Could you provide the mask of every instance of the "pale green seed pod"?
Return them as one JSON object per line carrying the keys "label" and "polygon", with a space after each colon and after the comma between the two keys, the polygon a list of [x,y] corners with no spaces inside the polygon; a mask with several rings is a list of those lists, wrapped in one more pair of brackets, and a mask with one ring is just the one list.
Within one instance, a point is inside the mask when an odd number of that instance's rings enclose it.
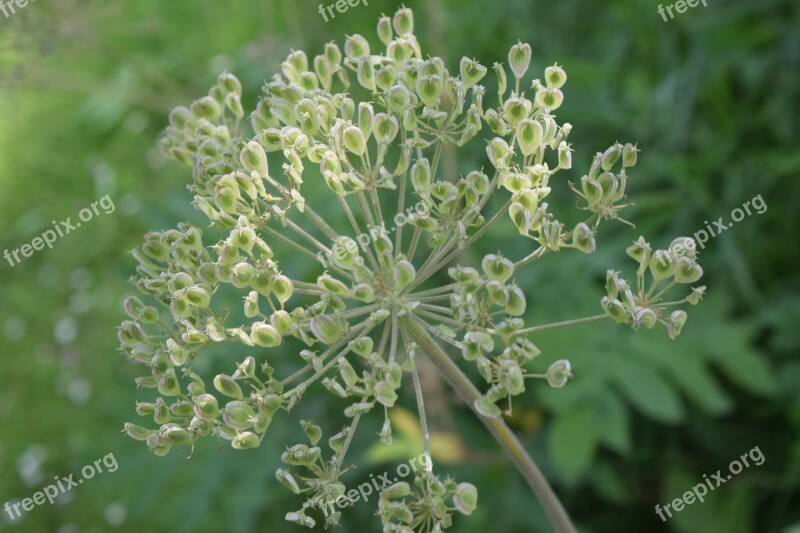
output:
{"label": "pale green seed pod", "polygon": [[359,283],[353,287],[352,296],[357,299],[366,303],[370,303],[374,302],[375,298],[375,294],[374,290],[372,286],[364,283]]}
{"label": "pale green seed pod", "polygon": [[345,56],[352,60],[358,59],[370,55],[370,50],[368,42],[364,37],[358,34],[354,34],[346,39],[344,47]]}
{"label": "pale green seed pod", "polygon": [[405,259],[399,259],[394,265],[392,272],[394,282],[396,288],[401,289],[406,287],[414,281],[416,277],[416,271],[412,263]]}
{"label": "pale green seed pod", "polygon": [[503,104],[503,115],[511,127],[516,127],[519,122],[520,121],[529,117],[533,107],[532,103],[527,98],[510,98]]}
{"label": "pale green seed pod", "polygon": [[482,261],[482,267],[488,278],[502,282],[504,282],[512,276],[514,272],[514,263],[501,255],[487,254]]}
{"label": "pale green seed pod", "polygon": [[268,271],[257,271],[250,281],[250,287],[255,290],[260,294],[266,297],[268,297],[272,291],[274,275]]}
{"label": "pale green seed pod", "polygon": [[396,137],[399,131],[399,125],[398,121],[394,116],[388,115],[385,113],[378,113],[374,118],[374,134],[376,141],[382,144],[387,144],[392,142]]}
{"label": "pale green seed pod", "polygon": [[509,126],[496,110],[490,109],[484,114],[484,119],[489,126],[492,131],[497,134],[503,136],[507,134],[509,130]]}
{"label": "pale green seed pod", "polygon": [[646,241],[643,236],[640,236],[633,244],[626,249],[627,255],[636,261],[641,265],[648,266],[652,254],[652,250],[650,244]]}
{"label": "pale green seed pod", "polygon": [[558,167],[559,169],[568,170],[572,168],[572,150],[569,144],[562,140],[558,147],[558,159],[559,163]]}
{"label": "pale green seed pod", "polygon": [[160,380],[157,388],[160,393],[165,396],[176,396],[181,393],[179,381],[173,368],[169,368],[164,373]]}
{"label": "pale green seed pod", "polygon": [[239,434],[231,441],[231,444],[234,449],[241,450],[256,448],[260,445],[260,440],[258,436],[254,433],[249,431],[244,432]]}
{"label": "pale green seed pod", "polygon": [[563,102],[563,94],[559,89],[547,88],[542,88],[537,91],[535,98],[536,104],[541,107],[545,107],[551,111],[553,111],[559,108]]}
{"label": "pale green seed pod", "polygon": [[508,213],[511,219],[517,228],[520,234],[527,235],[530,229],[532,219],[530,211],[519,202],[513,202],[509,207]]}
{"label": "pale green seed pod", "polygon": [[342,54],[338,46],[335,42],[328,42],[324,47],[324,53],[327,60],[332,70],[339,66],[342,60]]}
{"label": "pale green seed pod", "polygon": [[230,93],[225,96],[225,104],[227,109],[231,111],[236,118],[239,119],[243,118],[244,112],[241,102],[239,94]]}
{"label": "pale green seed pod", "polygon": [[554,388],[562,388],[572,376],[571,370],[571,366],[568,360],[559,360],[551,364],[546,373],[546,378],[549,384]]}
{"label": "pale green seed pod", "polygon": [[253,426],[253,422],[255,418],[255,412],[248,402],[242,401],[232,401],[227,403],[222,411],[222,416],[223,422],[228,426],[239,431],[249,429]]}
{"label": "pale green seed pod", "polygon": [[413,11],[408,8],[399,8],[393,16],[393,24],[395,31],[398,35],[411,34],[413,33],[414,27]]}
{"label": "pale green seed pod", "polygon": [[555,89],[559,89],[567,82],[567,74],[558,64],[545,68],[545,82],[548,88]]}
{"label": "pale green seed pod", "polygon": [[170,445],[189,445],[193,444],[194,440],[191,433],[183,427],[177,424],[171,423],[173,424],[166,424],[161,427],[159,431],[159,436],[162,441]]}
{"label": "pale green seed pod", "polygon": [[153,415],[154,422],[158,424],[163,424],[168,422],[172,419],[172,415],[168,407],[162,398],[157,398],[154,408]]}
{"label": "pale green seed pod", "polygon": [[697,282],[702,277],[703,271],[699,264],[687,257],[678,257],[674,262],[675,266],[674,279],[676,283],[681,283],[685,284]]}
{"label": "pale green seed pod", "polygon": [[588,177],[590,176],[584,175],[581,179],[582,192],[588,203],[590,209],[599,204],[602,200],[604,192],[603,188],[597,180]]}
{"label": "pale green seed pod", "polygon": [[474,403],[474,407],[477,413],[484,417],[496,419],[501,419],[502,413],[500,409],[492,400],[485,396],[480,396]]}
{"label": "pale green seed pod", "polygon": [[255,267],[249,263],[245,262],[240,262],[232,267],[229,277],[229,281],[237,288],[244,288],[250,285],[251,281],[256,274]]}
{"label": "pale green seed pod", "polygon": [[691,305],[697,305],[702,299],[704,295],[706,288],[705,286],[693,287],[688,297],[687,298],[687,302]]}
{"label": "pale green seed pod", "polygon": [[424,104],[431,109],[435,109],[439,100],[439,97],[444,87],[444,83],[441,76],[431,75],[420,76],[416,84],[416,93]]}
{"label": "pale green seed pod", "polygon": [[512,151],[511,149],[505,140],[499,137],[495,137],[487,143],[487,154],[493,166],[498,169],[506,168],[508,165],[508,160],[512,155]]}
{"label": "pale green seed pod", "polygon": [[322,290],[339,296],[346,297],[349,295],[350,291],[348,287],[341,281],[332,277],[328,274],[324,273],[317,278],[316,283]]}
{"label": "pale green seed pod", "polygon": [[515,76],[515,78],[520,79],[524,76],[528,69],[530,64],[532,52],[530,44],[518,42],[518,44],[512,46],[509,52],[509,64]]}
{"label": "pale green seed pod", "polygon": [[328,315],[321,315],[312,319],[310,325],[311,331],[315,338],[324,344],[331,345],[335,343],[342,336],[342,330],[332,316]]}
{"label": "pale green seed pod", "polygon": [[645,307],[640,307],[635,309],[633,315],[633,327],[636,328],[643,326],[648,329],[652,329],[658,321],[658,316],[652,309]]}
{"label": "pale green seed pod", "polygon": [[361,102],[358,106],[358,126],[364,134],[365,138],[368,139],[372,132],[373,122],[375,115],[372,104],[368,102]]}
{"label": "pale green seed pod", "polygon": [[131,438],[138,441],[145,441],[147,438],[156,433],[156,430],[146,428],[136,425],[129,423],[125,423],[123,431]]}
{"label": "pale green seed pod", "polygon": [[240,153],[240,161],[244,168],[249,172],[258,172],[259,176],[266,177],[269,175],[267,158],[264,147],[260,144],[251,140],[245,146]]}
{"label": "pale green seed pod", "polygon": [[361,337],[350,342],[349,345],[352,351],[361,357],[368,358],[372,352],[374,346],[374,342],[372,338],[368,337]]}
{"label": "pale green seed pod", "polygon": [[509,316],[521,316],[525,313],[526,307],[526,298],[524,293],[521,288],[516,285],[512,285],[508,287],[508,301],[504,310]]}
{"label": "pale green seed pod", "polygon": [[432,183],[431,168],[428,159],[423,158],[414,163],[411,168],[411,181],[416,191],[424,192],[429,191]]}
{"label": "pale green seed pod", "polygon": [[351,389],[357,387],[360,381],[359,377],[355,370],[349,362],[345,359],[341,359],[339,362],[339,373],[341,377],[348,389]]}
{"label": "pale green seed pod", "polygon": [[260,315],[260,310],[258,305],[259,295],[257,291],[250,291],[247,297],[244,298],[244,313],[247,318],[253,318]]}
{"label": "pale green seed pod", "polygon": [[503,64],[498,62],[493,63],[493,68],[497,77],[498,85],[498,97],[501,102],[504,95],[507,89],[507,77],[505,69]]}
{"label": "pale green seed pod", "polygon": [[507,289],[501,281],[491,280],[486,283],[485,287],[489,296],[491,302],[496,305],[504,306],[508,303],[509,294]]}
{"label": "pale green seed pod", "polygon": [[453,497],[453,505],[459,512],[465,515],[471,515],[473,511],[477,508],[478,494],[476,487],[469,483],[459,483],[456,489],[456,493]]}
{"label": "pale green seed pod", "polygon": [[653,253],[649,264],[649,268],[652,276],[655,281],[659,281],[673,276],[675,271],[675,262],[667,250],[658,250]]}
{"label": "pale green seed pod", "polygon": [[240,386],[233,378],[225,374],[218,374],[213,381],[216,390],[225,395],[239,400],[243,399],[244,396]]}
{"label": "pale green seed pod", "polygon": [[406,482],[401,481],[392,484],[383,489],[380,496],[389,499],[396,499],[403,498],[411,494],[411,489],[410,485]]}
{"label": "pale green seed pod", "polygon": [[585,253],[593,253],[596,248],[594,234],[587,224],[582,222],[577,225],[573,231],[573,239],[572,246],[577,249]]}
{"label": "pale green seed pod", "polygon": [[676,310],[671,313],[669,318],[668,325],[668,333],[670,338],[674,340],[678,336],[679,336],[685,324],[688,317],[687,313],[682,310]]}
{"label": "pale green seed pod", "polygon": [[466,57],[462,57],[460,64],[460,75],[463,82],[463,87],[466,91],[479,82],[487,73],[487,68],[473,59],[470,59]]}
{"label": "pale green seed pod", "polygon": [[541,145],[544,134],[543,127],[538,121],[526,118],[519,121],[517,125],[517,140],[523,155],[528,156],[534,153]]}
{"label": "pale green seed pod", "polygon": [[275,310],[270,317],[270,324],[279,332],[281,336],[286,336],[292,331],[294,324],[294,320],[290,314],[284,310]]}
{"label": "pale green seed pod", "polygon": [[294,288],[293,284],[289,278],[284,275],[280,274],[274,278],[272,285],[272,291],[281,304],[283,304],[291,298]]}
{"label": "pale green seed pod", "polygon": [[300,494],[300,490],[299,486],[297,482],[290,472],[281,468],[276,471],[276,479],[282,484],[291,490],[295,494]]}
{"label": "pale green seed pod", "polygon": [[638,158],[638,150],[636,146],[628,143],[623,146],[622,155],[622,164],[623,168],[628,167],[632,167],[636,165]]}
{"label": "pale green seed pod", "polygon": [[192,113],[195,117],[205,119],[211,122],[216,122],[222,115],[222,108],[217,100],[209,96],[205,96],[193,102],[191,108]]}
{"label": "pale green seed pod", "polygon": [[387,16],[384,15],[379,18],[377,25],[377,34],[379,38],[384,45],[389,45],[393,38],[392,24],[391,19]]}
{"label": "pale green seed pod", "polygon": [[625,323],[628,319],[628,314],[625,308],[621,302],[615,298],[611,298],[608,296],[604,296],[601,300],[601,305],[606,313],[611,317],[614,322],[618,324]]}
{"label": "pale green seed pod", "polygon": [[359,63],[357,73],[357,80],[361,86],[370,91],[375,92],[377,87],[376,84],[376,80],[375,69],[370,56],[364,56]]}
{"label": "pale green seed pod", "polygon": [[261,322],[256,322],[251,325],[250,332],[250,340],[256,345],[269,348],[279,346],[283,340],[281,334],[275,326]]}
{"label": "pale green seed pod", "polygon": [[310,528],[314,528],[317,522],[312,518],[300,512],[288,512],[285,516],[285,521],[297,524],[304,527]]}
{"label": "pale green seed pod", "polygon": [[195,119],[194,115],[186,106],[177,106],[170,111],[169,118],[170,124],[177,130],[182,130],[190,127]]}
{"label": "pale green seed pod", "polygon": [[607,172],[610,171],[619,159],[622,154],[623,146],[618,143],[616,143],[610,147],[602,154],[601,161],[601,166],[603,170]]}
{"label": "pale green seed pod", "polygon": [[333,70],[328,60],[325,55],[322,54],[315,56],[313,61],[314,71],[318,78],[320,83],[325,90],[330,90],[333,78]]}
{"label": "pale green seed pod", "polygon": [[392,385],[385,381],[381,381],[376,384],[374,391],[374,394],[377,401],[386,407],[392,408],[397,400],[398,396]]}
{"label": "pale green seed pod", "polygon": [[342,138],[344,146],[348,151],[360,156],[366,152],[367,144],[366,138],[363,131],[358,127],[354,125],[350,125],[344,129]]}
{"label": "pale green seed pod", "polygon": [[382,65],[376,70],[376,87],[384,91],[388,90],[393,87],[397,77],[396,67],[392,64],[388,64]]}
{"label": "pale green seed pod", "polygon": [[194,399],[194,411],[196,416],[204,420],[215,420],[219,415],[219,406],[216,398],[210,394],[202,394],[195,398]]}

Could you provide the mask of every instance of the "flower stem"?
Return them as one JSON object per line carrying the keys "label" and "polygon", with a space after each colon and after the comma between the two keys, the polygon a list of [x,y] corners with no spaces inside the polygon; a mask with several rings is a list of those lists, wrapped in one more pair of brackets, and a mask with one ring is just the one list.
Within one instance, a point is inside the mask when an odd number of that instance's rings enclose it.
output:
{"label": "flower stem", "polygon": [[535,463],[516,436],[503,420],[486,417],[479,414],[473,405],[481,395],[470,379],[466,376],[436,342],[414,319],[404,318],[401,325],[406,332],[427,354],[450,384],[464,399],[495,438],[523,476],[539,500],[556,531],[563,533],[572,533],[576,530],[558,498]]}
{"label": "flower stem", "polygon": [[[602,314],[593,316],[559,322],[526,328],[514,332],[515,335],[521,335],[552,329],[593,322],[611,318],[606,314]],[[493,334],[493,330],[488,330]]]}

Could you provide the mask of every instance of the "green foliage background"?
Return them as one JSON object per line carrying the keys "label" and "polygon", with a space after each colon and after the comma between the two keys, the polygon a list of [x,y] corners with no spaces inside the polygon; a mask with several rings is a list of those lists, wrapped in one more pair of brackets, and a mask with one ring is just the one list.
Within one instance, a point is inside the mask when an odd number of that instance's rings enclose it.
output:
{"label": "green foliage background", "polygon": [[[533,44],[535,72],[558,61],[570,75],[559,119],[572,122],[576,181],[594,153],[616,140],[638,142],[642,152],[628,188],[637,205],[626,213],[638,229],[615,225],[600,230],[597,254],[563,253],[546,257],[518,279],[528,295],[530,320],[543,323],[599,313],[605,269],[631,270],[623,249],[642,232],[656,246],[666,246],[674,235],[689,235],[759,194],[770,208],[762,215],[753,214],[709,242],[701,255],[709,297],[691,313],[683,335],[671,342],[662,329],[636,333],[606,322],[544,333],[535,338],[547,361],[569,357],[577,378],[560,391],[537,387],[515,406],[513,425],[553,483],[582,531],[800,531],[800,278],[797,274],[800,191],[800,7],[792,0],[726,3],[713,0],[665,23],[648,1],[406,0],[415,12],[422,47],[443,57],[452,71],[463,54],[487,64],[503,60],[517,38]],[[299,0],[202,0],[138,1],[65,0],[31,3],[0,25],[0,249],[13,249],[108,193],[118,207],[14,267],[0,265],[0,503],[30,496],[57,475],[64,476],[112,452],[120,469],[94,478],[55,505],[38,507],[16,525],[0,520],[0,531],[296,531],[282,517],[300,503],[273,479],[282,446],[297,436],[298,425],[286,416],[259,450],[238,453],[207,439],[187,461],[175,454],[161,460],[119,433],[124,421],[134,419],[135,371],[117,352],[116,328],[134,263],[127,253],[149,229],[167,229],[182,219],[202,223],[189,204],[186,169],[163,159],[154,146],[170,108],[204,94],[222,69],[232,70],[244,83],[246,109],[254,105],[258,88],[292,48],[316,54],[328,40],[359,32],[374,42],[374,25],[381,12],[393,13],[399,3],[370,1],[325,24],[314,2]],[[433,399],[468,451],[467,459],[446,469],[479,487],[480,506],[471,519],[458,518],[455,532],[520,532],[549,530],[543,514],[522,481],[466,407],[444,394]],[[653,511],[757,445],[767,458],[663,525]],[[351,487],[402,462],[379,463],[364,454],[373,436],[364,432],[354,444],[356,469],[347,482]],[[346,511],[342,531],[379,530],[373,502]],[[462,259],[465,263],[517,241],[508,225]],[[446,169],[456,172],[485,164],[483,151],[446,155]],[[341,426],[319,398],[304,405],[303,415]],[[21,474],[32,464],[40,479]],[[573,200],[562,190],[561,206]]]}

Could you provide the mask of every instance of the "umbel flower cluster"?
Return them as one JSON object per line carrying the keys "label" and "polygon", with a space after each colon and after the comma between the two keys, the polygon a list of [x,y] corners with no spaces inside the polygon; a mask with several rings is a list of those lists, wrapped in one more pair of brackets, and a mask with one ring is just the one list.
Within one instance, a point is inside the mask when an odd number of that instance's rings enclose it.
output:
{"label": "umbel flower cluster", "polygon": [[[694,283],[702,274],[689,238],[677,238],[667,250],[652,251],[641,237],[627,252],[639,264],[635,285],[609,270],[603,315],[552,325],[526,326],[526,290],[515,282],[515,273],[546,255],[566,248],[592,254],[600,222],[621,219],[629,170],[637,163],[637,147],[616,143],[598,154],[577,188],[557,175],[572,168],[571,124],[559,124],[555,114],[564,101],[565,70],[554,64],[525,90],[521,89],[533,55],[528,43],[511,46],[507,64],[495,63],[491,70],[498,89],[496,106],[485,100],[487,67],[465,56],[453,74],[440,58],[424,55],[414,34],[413,12],[404,8],[378,21],[379,50],[360,35],[348,36],[342,48],[331,42],[312,60],[303,51],[291,51],[247,118],[241,101],[242,85],[231,73],[223,73],[207,95],[173,111],[162,144],[164,154],[192,168],[194,205],[207,217],[215,239],[209,243],[201,229],[184,223],[167,231],[149,233],[133,254],[138,263],[134,284],[150,304],[131,295],[123,304],[129,317],[118,329],[122,352],[146,370],[136,385],[153,391],[150,401],[137,404],[136,413],[151,420],[124,429],[159,456],[213,434],[239,451],[260,446],[274,418],[292,410],[310,390],[326,390],[342,402],[344,427],[336,426],[323,447],[323,427],[309,420],[300,422],[308,440],[287,446],[276,478],[306,501],[286,519],[313,528],[315,507],[342,498],[347,449],[363,415],[373,410],[383,410],[382,442],[392,443],[392,427],[387,415],[409,373],[415,391],[426,451],[431,452],[416,361],[427,356],[488,425],[506,437],[505,448],[515,446],[498,404],[524,392],[528,379],[542,379],[561,388],[572,375],[567,359],[534,372],[540,351],[527,336],[534,331],[609,317],[636,328],[664,323],[672,337],[679,334],[687,313],[668,310],[681,302],[698,303],[703,288],[694,289],[685,300],[664,302],[662,296],[676,284]],[[399,482],[384,490],[378,502],[385,531],[440,531],[452,525],[453,513],[471,514],[478,501],[475,486],[439,477],[432,468],[418,471],[413,483]],[[496,225],[505,223],[520,242],[504,243],[504,249],[525,251],[515,260],[497,250],[473,266],[458,264],[460,255]],[[446,145],[464,146],[484,144],[489,163],[459,176],[442,176],[441,156]],[[552,186],[574,189],[587,219],[569,229],[559,221],[547,201]],[[201,352],[216,346],[248,353],[212,379],[202,376]],[[486,381],[481,394],[441,347],[454,348]],[[307,259],[312,278],[298,279],[282,269],[288,256]],[[335,205],[338,219],[322,216],[306,195]],[[287,375],[277,375],[275,360],[294,370]],[[326,514],[326,525],[337,524],[340,513]]]}

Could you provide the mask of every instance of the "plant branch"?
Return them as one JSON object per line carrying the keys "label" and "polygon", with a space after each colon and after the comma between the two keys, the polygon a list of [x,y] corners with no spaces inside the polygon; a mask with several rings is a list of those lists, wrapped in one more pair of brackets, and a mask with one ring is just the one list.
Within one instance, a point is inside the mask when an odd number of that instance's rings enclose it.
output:
{"label": "plant branch", "polygon": [[410,337],[425,351],[450,384],[464,399],[495,438],[523,476],[541,503],[555,529],[561,533],[572,533],[577,531],[558,498],[539,469],[516,436],[503,420],[482,416],[474,406],[475,402],[481,395],[470,379],[466,376],[428,333],[413,319],[405,318],[402,322],[402,326]]}

